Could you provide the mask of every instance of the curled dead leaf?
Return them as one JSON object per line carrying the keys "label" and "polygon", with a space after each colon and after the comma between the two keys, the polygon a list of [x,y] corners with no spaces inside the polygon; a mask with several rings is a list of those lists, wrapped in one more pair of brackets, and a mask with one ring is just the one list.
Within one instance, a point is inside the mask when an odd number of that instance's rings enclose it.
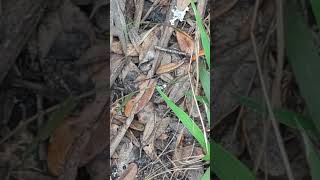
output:
{"label": "curled dead leaf", "polygon": [[185,52],[186,53],[191,54],[193,52],[194,46],[194,42],[191,36],[190,37],[187,33],[180,31],[176,31],[176,35],[177,41],[181,51]]}
{"label": "curled dead leaf", "polygon": [[162,65],[157,69],[156,74],[161,74],[165,73],[170,72],[181,66],[184,62],[185,61],[178,61],[176,62],[170,63]]}
{"label": "curled dead leaf", "polygon": [[127,169],[126,169],[120,177],[119,180],[136,180],[137,178],[136,176],[138,171],[138,167],[137,164],[133,163],[132,163],[130,164],[129,165]]}

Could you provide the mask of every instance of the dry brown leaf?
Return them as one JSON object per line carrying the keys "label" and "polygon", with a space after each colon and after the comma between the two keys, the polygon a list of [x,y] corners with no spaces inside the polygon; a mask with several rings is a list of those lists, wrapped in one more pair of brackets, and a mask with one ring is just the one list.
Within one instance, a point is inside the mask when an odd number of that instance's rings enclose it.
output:
{"label": "dry brown leaf", "polygon": [[120,177],[119,180],[137,180],[137,177],[136,176],[138,171],[138,167],[137,164],[133,163],[132,163],[130,164],[129,165],[127,169],[126,169]]}
{"label": "dry brown leaf", "polygon": [[165,133],[161,134],[158,138],[160,140],[164,140],[168,139],[169,136]]}
{"label": "dry brown leaf", "polygon": [[155,128],[155,117],[156,115],[154,111],[151,116],[152,116],[151,119],[149,119],[145,127],[142,138],[142,143],[144,144],[148,144],[148,140],[153,137],[151,137],[151,136]]}
{"label": "dry brown leaf", "polygon": [[47,161],[49,170],[52,175],[57,176],[59,175],[63,166],[67,153],[71,146],[75,138],[75,132],[71,129],[70,125],[70,121],[72,121],[76,119],[74,118],[69,118],[65,120],[64,120],[62,124],[61,123],[55,131],[54,131],[49,144],[48,149],[48,156]]}
{"label": "dry brown leaf", "polygon": [[137,113],[143,109],[147,104],[150,100],[154,92],[156,85],[156,81],[153,79],[146,81],[149,83],[143,84],[146,86],[140,86],[140,93],[143,93],[142,97],[137,101],[138,105],[136,109],[135,113]]}
{"label": "dry brown leaf", "polygon": [[194,42],[191,36],[190,37],[187,33],[179,31],[176,31],[176,36],[178,44],[179,44],[180,50],[186,53],[191,54],[193,52],[194,46]]}
{"label": "dry brown leaf", "polygon": [[[122,49],[122,45],[121,45],[120,41],[113,41],[112,44],[111,48],[111,52],[114,53],[124,55],[124,53]],[[136,50],[132,44],[128,44],[127,47],[128,56],[139,56],[138,52]]]}
{"label": "dry brown leaf", "polygon": [[180,66],[185,62],[183,61],[178,61],[176,62],[170,63],[162,65],[157,69],[156,74],[161,74],[173,71],[174,70]]}
{"label": "dry brown leaf", "polygon": [[189,3],[190,5],[190,0],[177,0],[177,9],[178,9],[182,11],[187,7],[188,7]]}
{"label": "dry brown leaf", "polygon": [[126,133],[126,135],[132,142],[136,147],[140,148],[141,146],[139,141],[135,136],[131,130],[129,129]]}
{"label": "dry brown leaf", "polygon": [[108,121],[106,117],[106,113],[105,111],[104,117],[100,118],[95,127],[93,128],[90,139],[86,146],[86,148],[82,151],[81,158],[81,163],[82,165],[86,164],[91,160],[98,154],[104,150],[108,144],[107,141],[109,137],[109,129],[107,125]]}
{"label": "dry brown leaf", "polygon": [[143,147],[143,149],[148,156],[153,160],[155,160],[157,157],[156,152],[155,154],[154,143],[152,142],[148,145]]}
{"label": "dry brown leaf", "polygon": [[[133,120],[131,124],[130,123],[130,128],[134,130],[140,131],[144,131],[144,125],[140,122],[136,120]],[[113,123],[115,123],[119,125],[121,125],[121,123],[125,123],[127,118],[123,116],[117,116],[113,119],[118,120]],[[118,123],[116,122],[119,121],[121,122]]]}
{"label": "dry brown leaf", "polygon": [[155,53],[154,46],[158,43],[159,39],[157,36],[157,34],[159,31],[160,30],[159,27],[155,27],[154,29],[153,27],[144,39],[143,43],[141,45],[139,57],[140,64],[148,61],[153,58]]}
{"label": "dry brown leaf", "polygon": [[175,84],[173,84],[172,88],[169,94],[169,98],[175,103],[183,97],[185,96],[186,91],[188,91],[190,87],[190,83],[188,75],[186,75],[177,79]]}
{"label": "dry brown leaf", "polygon": [[126,117],[129,117],[130,116],[132,111],[135,104],[136,103],[135,98],[131,98],[133,99],[129,100],[125,106],[124,113]]}
{"label": "dry brown leaf", "polygon": [[152,116],[155,110],[154,105],[153,103],[149,102],[145,107],[144,109],[140,111],[137,115],[138,117],[138,121],[143,124],[146,124],[149,120],[150,119],[154,117]]}
{"label": "dry brown leaf", "polygon": [[160,75],[161,80],[162,80],[168,83],[172,82],[173,78],[174,79],[169,73],[165,73]]}
{"label": "dry brown leaf", "polygon": [[157,121],[157,123],[155,133],[155,138],[158,138],[161,134],[165,133],[165,131],[171,121],[171,118],[170,117],[166,117],[162,119],[163,120]]}
{"label": "dry brown leaf", "polygon": [[177,166],[182,165],[187,161],[196,160],[200,160],[204,155],[202,149],[203,148],[192,146],[194,145],[190,145],[188,146],[182,147],[175,150],[175,152],[173,156],[173,161],[174,159],[175,163]]}
{"label": "dry brown leaf", "polygon": [[144,131],[145,128],[144,125],[136,120],[135,120],[131,123],[130,128],[135,130],[138,131]]}

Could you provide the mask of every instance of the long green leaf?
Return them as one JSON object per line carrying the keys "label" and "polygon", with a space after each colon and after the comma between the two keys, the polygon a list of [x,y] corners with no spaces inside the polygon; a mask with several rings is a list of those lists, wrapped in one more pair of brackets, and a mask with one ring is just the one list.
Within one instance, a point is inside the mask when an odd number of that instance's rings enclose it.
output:
{"label": "long green leaf", "polygon": [[320,178],[320,170],[319,172],[320,166],[320,157],[316,150],[315,145],[314,147],[309,138],[309,137],[304,134],[303,135],[303,136],[306,148],[306,154],[307,158],[311,173],[311,176],[313,180],[319,180]]}
{"label": "long green leaf", "polygon": [[[199,143],[202,147],[202,148],[206,149],[208,154],[210,153],[210,150],[208,150],[207,151],[207,147],[204,135],[200,128],[197,125],[188,115],[187,113],[186,113],[171,100],[167,95],[163,93],[159,86],[156,87],[156,88],[159,93],[166,103],[171,109],[179,119],[182,123],[194,137]],[[209,144],[208,147],[210,147]]]}
{"label": "long green leaf", "polygon": [[190,0],[192,8],[195,14],[196,22],[199,28],[200,32],[201,40],[203,48],[204,48],[206,61],[208,65],[209,69],[211,67],[210,64],[210,43],[209,38],[204,28],[201,16],[195,5],[194,1],[192,0]]}
{"label": "long green leaf", "polygon": [[[299,125],[300,124],[305,131],[309,134],[315,137],[318,133],[312,120],[312,119],[306,117],[298,113],[293,112],[283,108],[278,108],[273,110],[274,113],[277,120],[281,123],[292,128],[298,129]],[[251,98],[246,97],[235,93],[230,93],[233,98],[241,104],[248,108],[249,108],[256,112],[260,113],[264,113],[266,111],[261,103],[259,103]],[[294,120],[295,119],[297,119],[297,122]],[[296,123],[298,122],[300,123],[298,124]]]}
{"label": "long green leaf", "polygon": [[212,167],[215,174],[222,180],[253,180],[255,179],[253,173],[240,161],[230,153],[227,151],[221,146],[215,142],[213,140],[212,147],[213,158],[212,161]]}
{"label": "long green leaf", "polygon": [[210,166],[203,175],[201,179],[202,180],[210,180]]}
{"label": "long green leaf", "polygon": [[315,16],[318,26],[319,28],[320,26],[320,1],[318,0],[311,0],[311,4],[314,16]]}
{"label": "long green leaf", "polygon": [[318,54],[318,49],[313,43],[313,38],[311,32],[302,18],[301,13],[297,7],[296,1],[292,0],[286,2],[286,7],[284,23],[285,25],[285,39],[287,54],[294,73],[296,77],[299,87],[301,93],[305,100],[310,113],[316,127],[319,132],[320,128],[320,113],[319,109],[320,105],[320,98],[319,94],[320,90],[320,84],[318,82],[320,75],[320,58]]}

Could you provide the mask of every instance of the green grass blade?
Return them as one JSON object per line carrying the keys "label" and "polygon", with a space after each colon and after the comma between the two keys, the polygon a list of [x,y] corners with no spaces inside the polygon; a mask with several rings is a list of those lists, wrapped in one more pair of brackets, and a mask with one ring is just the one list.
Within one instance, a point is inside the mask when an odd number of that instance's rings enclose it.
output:
{"label": "green grass blade", "polygon": [[204,49],[206,61],[208,65],[208,66],[210,70],[210,43],[209,38],[204,28],[201,16],[195,5],[194,1],[192,0],[190,0],[193,11],[194,11],[197,25],[199,27],[201,39],[202,45]]}
{"label": "green grass blade", "polygon": [[210,166],[203,175],[201,179],[202,180],[210,180]]}
{"label": "green grass blade", "polygon": [[290,1],[286,2],[285,14],[284,18],[285,36],[286,49],[288,57],[297,81],[299,86],[300,91],[306,102],[309,111],[318,131],[320,131],[320,113],[319,109],[320,105],[320,98],[319,94],[320,90],[320,84],[318,82],[320,75],[320,64],[318,52],[318,48],[313,44],[313,38],[311,32],[301,16],[301,13],[297,7],[296,1]]}
{"label": "green grass blade", "polygon": [[[277,120],[281,123],[292,128],[298,129],[299,125],[300,124],[305,131],[309,134],[315,137],[318,133],[316,129],[313,120],[302,115],[288,110],[283,108],[278,108],[273,110],[274,113]],[[258,113],[263,113],[266,111],[261,103],[259,103],[251,98],[246,97],[235,93],[230,93],[233,98],[241,104],[250,109]],[[297,119],[297,122],[294,120]],[[299,124],[296,123],[299,122]]]}
{"label": "green grass blade", "polygon": [[311,176],[313,180],[319,180],[320,178],[320,170],[319,172],[320,166],[320,157],[316,150],[315,146],[313,146],[313,145],[308,137],[304,133],[303,136],[306,148],[306,154],[307,158],[311,173]]}
{"label": "green grass blade", "polygon": [[[179,107],[169,98],[168,99],[167,95],[162,92],[159,86],[156,87],[156,88],[159,93],[166,103],[171,109],[179,119],[182,123],[200,144],[202,148],[207,149],[207,147],[204,135],[203,133],[194,121]],[[211,152],[207,150],[208,155]]]}
{"label": "green grass blade", "polygon": [[212,151],[213,155],[212,164],[213,172],[222,180],[253,180],[255,179],[253,173],[240,161],[230,153],[227,151],[221,146],[215,142],[213,141],[212,146],[213,144]]}
{"label": "green grass blade", "polygon": [[318,0],[311,0],[311,4],[314,16],[315,16],[318,26],[320,27],[320,1]]}

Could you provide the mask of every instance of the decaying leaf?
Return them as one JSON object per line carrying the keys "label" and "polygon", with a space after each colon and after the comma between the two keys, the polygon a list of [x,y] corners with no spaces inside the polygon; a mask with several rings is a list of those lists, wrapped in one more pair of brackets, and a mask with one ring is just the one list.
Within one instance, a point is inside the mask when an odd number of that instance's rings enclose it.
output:
{"label": "decaying leaf", "polygon": [[141,146],[140,142],[139,141],[135,136],[131,130],[128,130],[126,133],[126,135],[132,142],[136,147],[140,148]]}
{"label": "decaying leaf", "polygon": [[154,58],[155,54],[155,51],[154,46],[158,43],[159,39],[157,36],[157,34],[159,31],[159,27],[154,27],[156,28],[152,28],[152,30],[147,36],[144,40],[142,44],[141,45],[139,57],[140,64],[146,62],[147,62]]}
{"label": "decaying leaf", "polygon": [[185,161],[195,161],[195,162],[201,159],[204,155],[202,149],[203,148],[192,146],[194,145],[190,145],[188,146],[187,146],[176,149],[174,154],[173,159],[175,163],[177,166],[185,164]]}
{"label": "decaying leaf", "polygon": [[137,164],[133,163],[132,163],[130,164],[129,165],[127,169],[126,169],[120,177],[119,180],[137,180],[137,177],[136,176],[138,171],[138,167]]}
{"label": "decaying leaf", "polygon": [[129,100],[127,104],[126,103],[124,113],[126,117],[129,117],[130,116],[134,106],[136,102],[134,98],[130,100]]}
{"label": "decaying leaf", "polygon": [[155,120],[156,116],[156,114],[154,111],[151,116],[151,117],[146,124],[143,134],[142,139],[142,143],[144,144],[148,144],[149,139],[153,138],[151,136],[154,131],[155,127],[156,119]]}
{"label": "decaying leaf", "polygon": [[137,113],[143,109],[147,104],[150,100],[154,92],[156,85],[156,81],[153,79],[149,80],[148,79],[149,83],[144,87],[141,87],[140,89],[141,91],[139,92],[143,92],[143,96],[139,99],[138,104],[138,105],[137,109],[135,113]]}
{"label": "decaying leaf", "polygon": [[[113,41],[111,47],[111,52],[114,53],[124,55],[120,41]],[[129,43],[128,45],[127,43],[127,55],[130,56],[139,56],[138,52],[136,50],[133,45]]]}
{"label": "decaying leaf", "polygon": [[155,132],[155,138],[157,138],[164,133],[165,133],[165,131],[171,121],[171,117],[166,117],[158,121],[157,122]]}
{"label": "decaying leaf", "polygon": [[189,3],[190,5],[190,0],[177,0],[177,8],[182,11],[183,10],[187,7],[188,7]]}
{"label": "decaying leaf", "polygon": [[169,98],[174,102],[176,102],[182,98],[189,89],[190,87],[190,82],[188,78],[188,75],[186,75],[176,79],[176,83],[174,83],[171,90],[169,94]]}
{"label": "decaying leaf", "polygon": [[191,54],[193,52],[194,46],[194,42],[191,36],[190,37],[187,33],[179,31],[176,31],[176,35],[177,41],[181,50],[182,51],[186,53]]}
{"label": "decaying leaf", "polygon": [[120,156],[119,157],[117,164],[118,169],[120,174],[125,170],[124,167],[128,167],[129,163],[131,163],[135,158],[135,153],[133,151],[134,146],[133,145],[131,141],[130,143],[130,140],[124,137],[121,143],[118,148],[121,149],[118,151]]}
{"label": "decaying leaf", "polygon": [[48,148],[48,156],[47,161],[49,170],[52,175],[57,176],[59,175],[63,166],[67,153],[71,146],[73,141],[74,141],[76,133],[70,126],[70,122],[75,120],[75,118],[68,118],[67,120],[63,121],[63,123],[59,125],[59,126],[54,132],[51,138]]}
{"label": "decaying leaf", "polygon": [[157,156],[155,152],[154,144],[153,140],[151,143],[146,146],[143,147],[143,149],[148,156],[153,160],[154,160],[158,157]]}
{"label": "decaying leaf", "polygon": [[149,119],[153,118],[152,116],[155,110],[154,105],[154,104],[150,102],[145,106],[146,107],[137,114],[139,122],[143,124],[146,124],[147,123]]}
{"label": "decaying leaf", "polygon": [[180,66],[185,62],[183,61],[178,61],[176,62],[170,63],[162,65],[157,69],[156,74],[161,74],[173,71],[174,70]]}
{"label": "decaying leaf", "polygon": [[82,152],[81,155],[81,165],[83,165],[87,163],[95,157],[95,156],[101,152],[107,147],[108,143],[107,139],[109,136],[109,128],[107,125],[106,111],[104,113],[95,126],[92,131],[90,139],[85,148]]}

